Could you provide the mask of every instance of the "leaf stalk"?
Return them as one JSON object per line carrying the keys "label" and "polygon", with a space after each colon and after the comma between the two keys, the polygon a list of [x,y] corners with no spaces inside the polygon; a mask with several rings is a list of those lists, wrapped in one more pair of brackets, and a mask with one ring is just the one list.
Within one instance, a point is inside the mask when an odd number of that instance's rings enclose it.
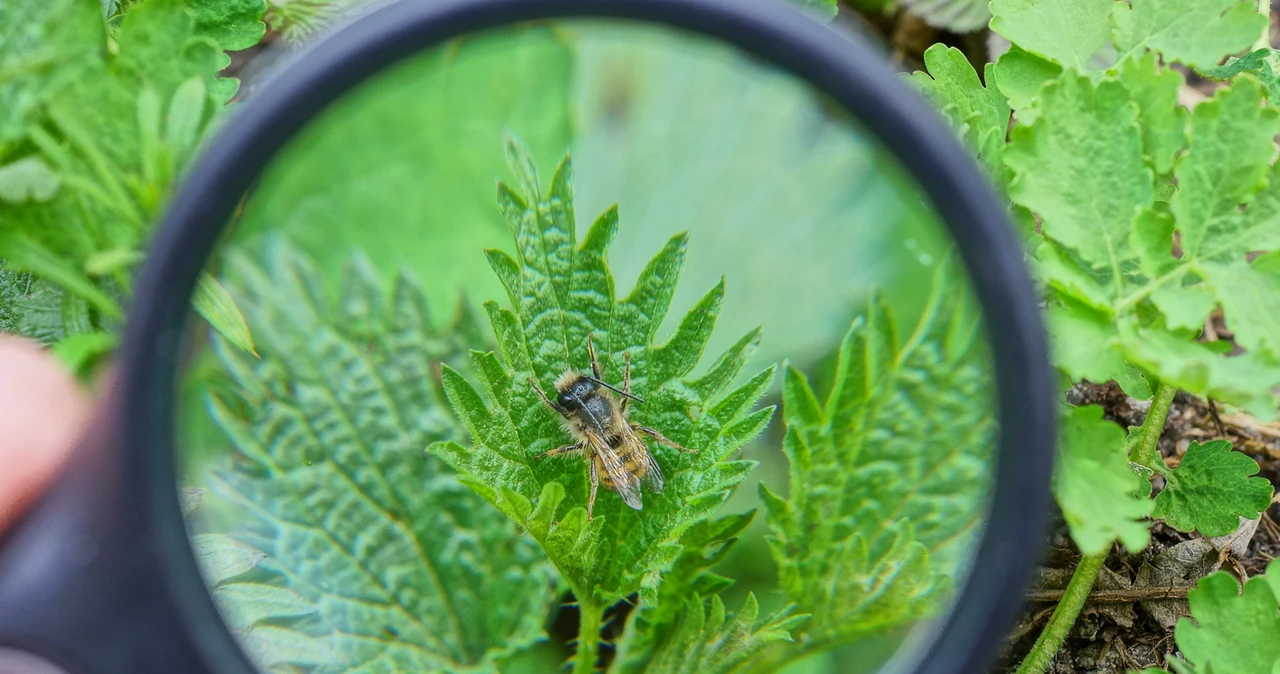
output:
{"label": "leaf stalk", "polygon": [[576,652],[575,651],[573,674],[591,674],[596,671],[595,666],[598,660],[604,608],[599,606],[593,601],[588,601],[579,596],[578,601],[580,621]]}

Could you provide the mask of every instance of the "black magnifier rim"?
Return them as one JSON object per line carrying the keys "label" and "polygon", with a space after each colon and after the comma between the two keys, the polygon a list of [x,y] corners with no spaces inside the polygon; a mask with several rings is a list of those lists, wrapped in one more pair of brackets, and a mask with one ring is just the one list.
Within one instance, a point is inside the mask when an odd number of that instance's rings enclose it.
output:
{"label": "black magnifier rim", "polygon": [[1037,298],[1011,225],[980,169],[928,104],[893,74],[886,60],[861,43],[776,0],[401,0],[378,8],[287,59],[227,121],[186,176],[167,211],[142,272],[124,344],[121,390],[126,473],[131,493],[144,500],[141,531],[162,559],[166,585],[211,672],[244,674],[256,670],[224,624],[200,574],[180,509],[175,462],[174,391],[179,349],[195,281],[240,199],[277,152],[324,108],[370,76],[405,57],[466,34],[542,19],[622,19],[666,26],[721,40],[805,80],[844,108],[888,149],[917,183],[948,228],[981,303],[996,372],[999,445],[995,487],[976,558],[952,608],[925,652],[905,655],[920,672],[977,672],[988,666],[1021,601],[1021,595],[1040,550],[1048,508],[1055,423],[1054,388]]}

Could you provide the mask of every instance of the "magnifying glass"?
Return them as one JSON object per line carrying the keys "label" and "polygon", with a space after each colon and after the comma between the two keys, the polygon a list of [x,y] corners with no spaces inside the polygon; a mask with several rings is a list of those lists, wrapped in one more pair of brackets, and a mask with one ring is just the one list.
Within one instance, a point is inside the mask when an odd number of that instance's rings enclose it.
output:
{"label": "magnifying glass", "polygon": [[682,671],[974,671],[987,664],[1012,616],[1041,538],[1053,437],[1052,386],[1035,300],[1016,239],[977,167],[922,102],[866,46],[781,3],[705,0],[448,0],[386,4],[283,62],[226,121],[175,195],[140,279],[116,387],[59,485],[0,545],[0,642],[19,671],[115,672]]}

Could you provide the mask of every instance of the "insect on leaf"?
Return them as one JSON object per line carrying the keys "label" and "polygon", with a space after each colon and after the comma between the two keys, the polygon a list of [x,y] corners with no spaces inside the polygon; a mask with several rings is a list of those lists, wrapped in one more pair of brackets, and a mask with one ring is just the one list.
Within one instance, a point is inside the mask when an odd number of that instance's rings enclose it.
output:
{"label": "insect on leaf", "polygon": [[[714,513],[754,464],[730,457],[768,424],[773,409],[752,410],[774,375],[771,367],[737,387],[733,385],[754,348],[755,336],[743,340],[702,378],[690,379],[714,327],[724,292],[723,282],[709,290],[668,337],[655,334],[668,310],[684,263],[687,236],[678,234],[648,263],[628,298],[617,299],[605,256],[621,221],[615,208],[597,218],[579,244],[574,210],[572,165],[567,156],[548,183],[542,180],[527,149],[509,137],[506,155],[520,188],[498,185],[498,206],[512,229],[515,255],[490,250],[487,257],[506,288],[512,306],[486,305],[502,354],[472,353],[475,382],[447,367],[442,376],[450,404],[471,431],[474,447],[444,441],[429,448],[456,468],[469,485],[536,538],[580,603],[602,608],[638,591],[642,605],[653,604],[661,580],[681,555],[681,535]],[[650,450],[666,479],[663,492],[641,491],[641,510],[630,508],[601,484],[592,520],[587,520],[588,464],[576,455],[536,458],[541,453],[575,441],[562,430],[559,415],[546,406],[528,382],[530,376],[546,391],[563,371],[589,372],[588,335],[592,337],[605,381],[621,386],[625,352],[632,359],[632,392],[645,400],[628,404],[629,419],[656,430],[697,453],[684,453],[650,442]]]}

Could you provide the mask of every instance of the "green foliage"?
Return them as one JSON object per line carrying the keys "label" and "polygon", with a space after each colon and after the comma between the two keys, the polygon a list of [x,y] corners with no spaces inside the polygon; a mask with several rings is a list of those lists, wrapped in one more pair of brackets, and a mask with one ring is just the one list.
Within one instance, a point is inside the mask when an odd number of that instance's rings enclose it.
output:
{"label": "green foliage", "polygon": [[964,54],[958,49],[938,44],[925,51],[924,58],[929,73],[917,72],[911,75],[911,80],[944,114],[990,171],[999,172],[1011,110],[1008,102],[992,83],[994,64],[987,64],[985,71],[986,88],[979,80]]}
{"label": "green foliage", "polygon": [[1218,80],[1229,80],[1242,73],[1249,73],[1258,79],[1266,88],[1268,101],[1280,101],[1280,64],[1277,60],[1277,50],[1266,48],[1251,51],[1237,58],[1233,57],[1220,66],[1198,69],[1199,73],[1208,78]]}
{"label": "green foliage", "polygon": [[993,429],[988,357],[976,336],[979,327],[952,275],[956,267],[945,263],[938,271],[927,311],[909,335],[902,335],[887,307],[876,301],[854,323],[840,347],[835,384],[825,404],[820,404],[804,375],[790,366],[784,373],[783,394],[787,429],[783,447],[791,466],[790,494],[787,500],[760,486],[772,533],[770,540],[785,595],[813,618],[803,627],[808,647],[827,647],[929,615],[939,609],[950,588],[947,576],[959,570],[985,506],[980,485],[985,484]]}
{"label": "green foliage", "polygon": [[[508,139],[508,162],[520,181],[521,195],[500,183],[497,198],[515,236],[516,258],[495,250],[487,251],[488,260],[508,291],[512,310],[491,302],[485,304],[501,347],[502,361],[492,353],[472,352],[472,364],[483,387],[484,397],[461,374],[446,366],[442,380],[451,405],[473,434],[473,449],[449,440],[430,447],[461,473],[465,482],[534,536],[584,607],[604,607],[638,591],[643,605],[654,601],[661,578],[681,555],[680,535],[712,514],[754,464],[728,457],[766,427],[774,409],[751,410],[773,380],[773,368],[767,368],[735,389],[731,385],[742,371],[760,335],[749,333],[697,380],[686,377],[697,364],[713,328],[723,293],[723,283],[711,289],[663,344],[655,344],[657,327],[666,313],[684,262],[686,238],[678,235],[649,263],[630,296],[618,302],[604,256],[619,224],[616,207],[596,219],[581,245],[576,242],[571,163],[565,158],[544,195],[529,151]],[[645,493],[643,511],[632,510],[602,487],[591,522],[586,519],[587,465],[578,458],[534,459],[536,455],[571,441],[527,381],[533,376],[546,391],[553,377],[567,369],[588,370],[587,337],[592,335],[606,379],[620,383],[623,353],[629,353],[633,364],[632,390],[646,401],[627,410],[632,420],[654,428],[698,454],[682,454],[656,446],[653,451],[667,481],[662,495]]]}
{"label": "green foliage", "polygon": [[1114,42],[1117,50],[1130,53],[1148,49],[1160,54],[1166,62],[1178,61],[1195,68],[1216,65],[1224,56],[1248,47],[1268,24],[1268,19],[1258,13],[1255,3],[1236,0],[1133,0],[1129,4],[1117,3],[1114,12]]}
{"label": "green foliage", "polygon": [[1111,0],[1061,0],[1053,2],[1039,2],[1035,0],[991,0],[993,17],[989,25],[993,31],[1003,36],[1026,51],[1055,61],[1067,67],[1083,68],[1087,61],[1109,38],[1111,30],[1108,18],[1115,3]]}
{"label": "green foliage", "polygon": [[[1188,595],[1192,618],[1180,618],[1173,633],[1184,661],[1170,658],[1170,665],[1176,672],[1208,674],[1247,674],[1280,672],[1280,641],[1274,637],[1280,633],[1280,614],[1277,610],[1280,594],[1280,565],[1271,564],[1265,575],[1252,578],[1245,583],[1242,592],[1238,581],[1226,572],[1218,572],[1204,578]],[[1148,669],[1145,674],[1164,670]]]}
{"label": "green foliage", "polygon": [[1124,449],[1124,432],[1117,424],[1103,419],[1101,407],[1090,406],[1069,409],[1064,416],[1055,476],[1054,493],[1080,552],[1093,556],[1108,550],[1117,538],[1133,553],[1145,548],[1151,536],[1143,519],[1151,512],[1150,485],[1146,477],[1130,469]]}
{"label": "green foliage", "polygon": [[1156,497],[1153,515],[1181,531],[1197,530],[1207,536],[1221,536],[1236,531],[1240,517],[1255,519],[1270,503],[1273,491],[1269,481],[1262,477],[1248,477],[1258,472],[1260,466],[1251,458],[1233,450],[1229,441],[1217,440],[1204,444],[1192,442],[1181,462],[1167,477],[1168,484]]}
{"label": "green foliage", "polygon": [[[253,329],[260,359],[216,340],[221,361],[234,379],[234,395],[211,396],[208,409],[235,446],[234,458],[213,472],[214,491],[233,512],[222,547],[237,546],[231,571],[205,571],[227,613],[257,626],[247,632],[247,647],[271,661],[317,664],[317,654],[328,654],[323,671],[495,671],[497,659],[540,638],[552,597],[552,580],[535,546],[508,521],[464,487],[440,460],[421,451],[434,440],[465,438],[448,410],[434,369],[444,362],[464,367],[463,348],[483,342],[479,328],[465,312],[452,327],[433,326],[417,283],[402,274],[387,293],[361,260],[349,267],[338,302],[328,300],[316,268],[286,244],[271,245],[261,266],[240,253],[231,256],[222,281]],[[299,635],[284,649],[278,629],[281,616],[296,616],[285,624]],[[255,584],[229,588],[223,578]]]}
{"label": "green foliage", "polygon": [[[151,227],[182,168],[188,163],[224,102],[235,92],[236,81],[217,77],[228,61],[220,49],[248,47],[261,36],[261,0],[152,0],[107,8],[113,24],[104,23],[101,6],[92,0],[17,1],[0,8],[0,264],[10,272],[26,272],[61,289],[64,295],[89,306],[59,329],[23,333],[51,342],[86,333],[62,349],[72,362],[87,363],[87,356],[111,347],[104,335],[115,330],[129,296],[133,271]],[[28,330],[41,322],[18,314],[39,308],[17,302],[2,309],[11,316],[5,329]]]}
{"label": "green foliage", "polygon": [[214,277],[205,272],[200,275],[192,302],[197,312],[230,343],[240,349],[257,355],[253,345],[252,335],[244,318],[231,296]]}
{"label": "green foliage", "polygon": [[742,609],[729,617],[719,596],[713,596],[708,604],[696,591],[685,602],[673,633],[660,649],[651,655],[647,670],[667,674],[725,674],[736,671],[753,656],[771,643],[792,641],[790,631],[805,621],[805,616],[791,616],[786,609],[760,622],[757,621],[758,605],[754,595],[749,594]]}

